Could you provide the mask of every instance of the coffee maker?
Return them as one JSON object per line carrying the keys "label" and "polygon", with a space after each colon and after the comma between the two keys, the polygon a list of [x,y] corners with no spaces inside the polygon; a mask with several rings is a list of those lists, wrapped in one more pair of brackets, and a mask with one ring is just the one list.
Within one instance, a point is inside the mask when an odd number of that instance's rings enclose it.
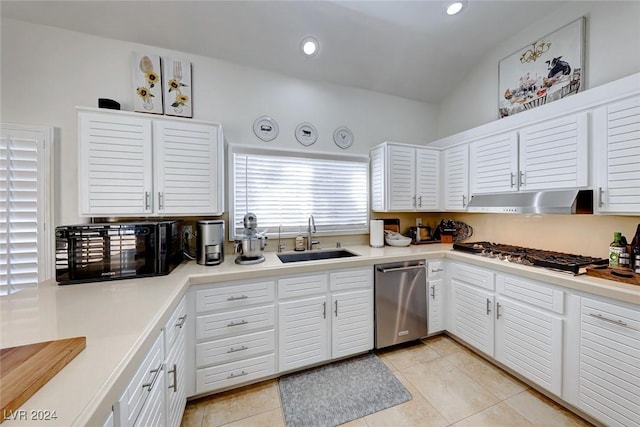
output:
{"label": "coffee maker", "polygon": [[266,245],[266,236],[265,236],[257,231],[257,216],[253,213],[247,213],[243,219],[244,229],[242,238],[240,240],[236,240],[235,252],[240,255],[236,258],[235,262],[238,264],[255,264],[263,262],[265,259],[263,253],[262,253]]}
{"label": "coffee maker", "polygon": [[218,265],[224,261],[224,243],[225,233],[223,220],[200,220],[196,222],[196,241],[197,263],[203,265]]}

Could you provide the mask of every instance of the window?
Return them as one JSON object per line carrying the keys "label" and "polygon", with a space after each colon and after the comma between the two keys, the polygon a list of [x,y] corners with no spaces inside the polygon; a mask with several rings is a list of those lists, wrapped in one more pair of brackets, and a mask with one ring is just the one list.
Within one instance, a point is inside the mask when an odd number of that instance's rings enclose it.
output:
{"label": "window", "polygon": [[318,235],[363,234],[368,232],[369,207],[368,202],[368,156],[326,154],[262,149],[254,147],[230,145],[229,150],[229,168],[232,179],[230,193],[230,236],[242,236],[244,214],[254,212],[258,220],[258,228],[273,236],[277,234],[280,226],[283,236],[291,237],[306,231],[309,217],[313,214]]}
{"label": "window", "polygon": [[0,142],[0,295],[6,295],[31,287],[37,287],[38,282],[52,278],[52,233],[52,190],[51,146],[53,139],[53,129],[48,127],[29,126],[2,124]]}

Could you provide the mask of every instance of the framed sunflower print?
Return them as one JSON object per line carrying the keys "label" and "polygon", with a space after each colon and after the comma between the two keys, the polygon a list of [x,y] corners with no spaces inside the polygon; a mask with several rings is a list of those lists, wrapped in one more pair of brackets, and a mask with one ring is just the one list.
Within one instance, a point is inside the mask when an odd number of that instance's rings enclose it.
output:
{"label": "framed sunflower print", "polygon": [[152,55],[134,52],[132,61],[133,77],[133,103],[134,111],[141,112],[159,114],[163,114],[163,98],[161,72],[161,61],[159,55]]}
{"label": "framed sunflower print", "polygon": [[164,85],[163,84],[165,114],[168,115],[192,118],[192,98],[191,75],[191,63],[183,60],[172,58],[163,58],[163,63]]}

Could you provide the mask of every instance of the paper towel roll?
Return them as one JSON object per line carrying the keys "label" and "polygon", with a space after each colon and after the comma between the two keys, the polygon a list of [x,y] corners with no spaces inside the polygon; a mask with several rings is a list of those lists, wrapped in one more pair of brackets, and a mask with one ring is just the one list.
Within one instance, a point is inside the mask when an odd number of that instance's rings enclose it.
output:
{"label": "paper towel roll", "polygon": [[375,248],[379,248],[384,246],[384,220],[370,220],[370,246]]}

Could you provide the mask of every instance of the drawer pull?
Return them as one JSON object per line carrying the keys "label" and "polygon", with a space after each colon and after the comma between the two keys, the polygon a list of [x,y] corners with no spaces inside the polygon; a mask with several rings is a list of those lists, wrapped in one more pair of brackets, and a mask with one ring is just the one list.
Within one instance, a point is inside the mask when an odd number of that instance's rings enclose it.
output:
{"label": "drawer pull", "polygon": [[238,297],[232,296],[227,299],[227,301],[232,301],[248,299],[249,297],[246,295],[242,295]]}
{"label": "drawer pull", "polygon": [[326,319],[326,302],[327,301],[323,302],[323,318]]}
{"label": "drawer pull", "polygon": [[184,325],[186,321],[187,316],[185,313],[185,315],[178,318],[178,323],[175,324],[175,327],[177,327],[181,329]]}
{"label": "drawer pull", "polygon": [[444,271],[443,268],[433,268],[432,267],[431,272],[435,273],[439,272],[443,272]]}
{"label": "drawer pull", "polygon": [[431,293],[432,299],[435,299],[436,295],[435,294],[435,285],[432,285],[431,288],[432,292]]}
{"label": "drawer pull", "polygon": [[150,373],[154,374],[153,378],[152,378],[151,382],[143,384],[142,386],[143,388],[147,388],[150,393],[159,376],[163,366],[162,361],[158,367],[158,368],[151,370]]}
{"label": "drawer pull", "polygon": [[248,347],[244,346],[244,345],[238,348],[230,347],[230,349],[226,352],[228,353],[232,353],[248,349]]}
{"label": "drawer pull", "polygon": [[172,374],[173,378],[173,384],[168,387],[169,389],[173,389],[174,392],[177,392],[177,366],[175,363],[173,366],[173,369],[168,371],[169,374]]}
{"label": "drawer pull", "polygon": [[600,314],[596,314],[590,313],[588,315],[595,318],[624,327],[630,329],[635,330],[639,330],[637,329],[632,327],[627,324],[627,323],[620,320],[613,320],[605,317]]}
{"label": "drawer pull", "polygon": [[491,306],[491,300],[487,298],[486,301],[486,314],[489,315],[491,313],[491,309],[490,304]]}
{"label": "drawer pull", "polygon": [[227,378],[227,379],[231,379],[234,378],[248,375],[248,372],[247,372],[243,370],[241,373],[237,374],[231,373]]}
{"label": "drawer pull", "polygon": [[226,326],[229,327],[243,325],[248,324],[248,321],[244,320],[241,321],[236,323],[237,322],[231,322]]}
{"label": "drawer pull", "polygon": [[501,307],[500,303],[497,303],[496,306],[496,319],[500,319],[501,314],[500,313],[500,307]]}

